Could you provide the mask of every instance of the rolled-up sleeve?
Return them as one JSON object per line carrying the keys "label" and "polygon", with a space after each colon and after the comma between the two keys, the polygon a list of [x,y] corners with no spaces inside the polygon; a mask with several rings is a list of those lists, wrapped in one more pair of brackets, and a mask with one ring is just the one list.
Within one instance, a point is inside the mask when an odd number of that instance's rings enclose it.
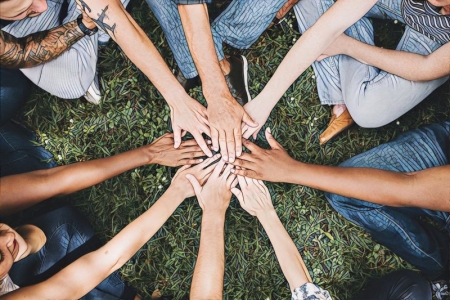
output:
{"label": "rolled-up sleeve", "polygon": [[213,1],[211,0],[171,0],[178,5],[184,5],[197,4],[210,3]]}

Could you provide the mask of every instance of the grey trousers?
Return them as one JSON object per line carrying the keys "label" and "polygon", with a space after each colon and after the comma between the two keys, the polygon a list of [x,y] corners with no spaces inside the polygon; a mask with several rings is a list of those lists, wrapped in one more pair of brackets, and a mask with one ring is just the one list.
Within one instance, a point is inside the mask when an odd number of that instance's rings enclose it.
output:
{"label": "grey trousers", "polygon": [[[339,55],[327,58],[320,62],[314,62],[313,67],[317,80],[317,86],[320,100],[323,105],[345,104],[354,120],[359,126],[371,128],[383,126],[401,116],[418,104],[433,91],[447,80],[449,76],[426,82],[413,82],[362,63],[346,55]],[[374,33],[370,18],[389,19],[397,20],[404,23],[401,12],[401,0],[379,0],[375,6],[361,19],[345,31],[347,35],[368,44],[374,45]],[[294,8],[301,32],[305,31],[314,24],[321,15],[334,4],[334,0],[301,0]],[[406,26],[405,32],[397,47],[397,50],[427,55],[438,49],[441,45],[422,34]]]}
{"label": "grey trousers", "polygon": [[[21,70],[33,83],[51,94],[61,98],[68,99],[78,98],[84,95],[96,76],[97,54],[98,47],[97,43],[98,39],[98,34],[91,36],[85,36],[57,58],[42,65]],[[33,18],[28,18],[14,22],[1,29],[17,37],[22,37],[40,31],[47,30],[60,25],[59,16],[63,0],[47,0],[48,8],[45,12],[38,16]],[[75,0],[68,0],[69,4],[68,13],[62,23],[66,23],[76,19],[81,12],[77,9]],[[129,0],[121,0],[124,5],[128,4]]]}

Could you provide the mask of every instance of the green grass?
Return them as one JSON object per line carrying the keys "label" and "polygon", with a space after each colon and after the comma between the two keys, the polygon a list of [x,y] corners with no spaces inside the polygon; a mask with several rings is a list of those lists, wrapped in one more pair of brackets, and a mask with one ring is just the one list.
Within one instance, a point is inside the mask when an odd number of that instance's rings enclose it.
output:
{"label": "green grass", "polygon": [[[82,99],[69,101],[59,99],[37,89],[26,107],[26,122],[37,131],[44,146],[53,153],[59,164],[67,164],[109,156],[149,143],[167,131],[168,106],[152,85],[113,44],[101,52],[99,62],[103,103],[99,106],[93,106]],[[329,290],[334,299],[346,299],[360,289],[369,277],[379,276],[396,269],[411,267],[390,251],[374,242],[369,235],[345,220],[330,207],[322,192],[302,186],[268,183],[278,213],[305,260],[315,282]],[[378,129],[363,129],[355,125],[323,148],[318,145],[318,136],[329,120],[330,109],[319,104],[313,73],[311,67],[292,86],[272,113],[267,125],[271,127],[274,135],[293,157],[306,162],[330,165],[336,165],[353,156],[392,139],[401,132],[428,123],[442,121],[449,118],[450,104],[448,84],[397,121]],[[154,237],[121,270],[123,276],[135,286],[143,296],[150,298],[157,288],[163,295],[172,295],[176,299],[187,299],[199,244],[201,209],[193,197],[185,201]],[[227,213],[226,230],[226,266],[224,299],[289,299],[290,292],[266,234],[256,219],[245,213],[234,198]],[[91,221],[100,237],[106,241],[152,205],[169,185],[175,169],[159,166],[138,168],[77,194],[74,202]],[[284,31],[277,27],[263,34],[249,50],[242,51],[250,63],[250,88],[252,96],[257,96],[298,36],[292,29]],[[174,61],[160,28],[145,3],[140,0],[131,12],[160,50],[169,65],[173,66]],[[395,44],[387,33],[402,27],[383,24],[380,41],[391,47]],[[193,97],[202,100],[201,91],[193,90]],[[267,147],[264,137],[260,134],[258,143]],[[238,52],[228,48],[227,53]]]}

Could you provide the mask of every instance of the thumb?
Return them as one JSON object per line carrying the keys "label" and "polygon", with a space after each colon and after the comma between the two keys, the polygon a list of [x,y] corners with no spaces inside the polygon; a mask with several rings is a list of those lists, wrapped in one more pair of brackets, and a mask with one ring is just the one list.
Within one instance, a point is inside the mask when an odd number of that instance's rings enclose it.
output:
{"label": "thumb", "polygon": [[243,196],[242,191],[235,187],[231,189],[231,191],[236,197],[239,201],[242,207],[243,205]]}
{"label": "thumb", "polygon": [[191,184],[193,188],[196,195],[198,196],[201,192],[202,188],[199,182],[198,181],[194,176],[190,174],[186,174],[186,177]]}
{"label": "thumb", "polygon": [[275,140],[276,139],[272,136],[270,127],[268,127],[265,132],[266,138],[269,144],[272,149],[285,149]]}
{"label": "thumb", "polygon": [[174,136],[174,148],[178,148],[179,147],[181,143],[181,139],[182,131],[180,127],[176,126],[173,128]]}
{"label": "thumb", "polygon": [[248,113],[244,111],[244,114],[242,120],[244,123],[251,127],[257,127],[259,124],[252,119]]}

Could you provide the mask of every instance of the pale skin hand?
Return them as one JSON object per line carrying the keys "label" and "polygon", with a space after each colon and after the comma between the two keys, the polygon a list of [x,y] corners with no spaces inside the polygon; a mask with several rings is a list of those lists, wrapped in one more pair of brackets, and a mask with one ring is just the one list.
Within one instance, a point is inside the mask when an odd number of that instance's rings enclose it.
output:
{"label": "pale skin hand", "polygon": [[224,255],[224,233],[225,213],[229,205],[231,196],[230,188],[235,186],[237,182],[235,177],[231,172],[232,165],[227,165],[224,170],[225,162],[220,160],[206,183],[202,187],[196,178],[190,174],[185,175],[192,185],[199,203],[203,211],[201,231],[200,246],[197,260],[194,271],[190,295],[190,299],[222,299],[223,297]]}
{"label": "pale skin hand", "polygon": [[220,149],[223,159],[231,162],[242,153],[241,136],[242,138],[241,121],[251,126],[257,126],[243,109],[231,95],[219,64],[215,50],[210,27],[206,5],[202,4],[196,4],[194,5],[179,5],[178,7],[183,27],[190,51],[202,82],[203,92],[208,103],[207,114],[211,132],[211,136],[213,148],[216,152]]}
{"label": "pale skin hand", "polygon": [[194,189],[185,175],[189,174],[192,176],[202,185],[207,181],[217,164],[218,163],[212,164],[214,161],[220,158],[220,154],[217,154],[212,157],[204,160],[204,161],[194,166],[188,165],[181,167],[177,172],[172,180],[172,185],[182,191],[185,198],[191,197],[195,195]]}
{"label": "pale skin hand", "polygon": [[270,128],[267,128],[265,134],[271,149],[263,149],[248,140],[244,140],[243,145],[252,152],[250,153],[243,153],[233,164],[240,168],[232,171],[237,175],[246,176],[258,179],[267,180],[273,182],[285,182],[286,178],[296,161],[292,158],[289,155],[286,151],[273,137],[270,131]]}
{"label": "pale skin hand", "polygon": [[276,213],[272,203],[269,191],[262,181],[238,176],[239,185],[242,189],[233,188],[232,192],[238,199],[243,209],[253,216],[257,216],[267,233],[275,250],[276,255],[285,276],[289,283],[291,290],[292,290],[308,282],[312,282],[310,275],[295,245],[284,228]]}
{"label": "pale skin hand", "polygon": [[249,126],[245,123],[242,123],[242,134],[245,139],[249,139],[251,135],[256,140],[258,133],[266,122],[268,118],[273,107],[271,108],[265,109],[261,107],[261,101],[258,100],[258,96],[256,98],[246,104],[244,107],[245,110],[258,125],[259,126],[253,127]]}

